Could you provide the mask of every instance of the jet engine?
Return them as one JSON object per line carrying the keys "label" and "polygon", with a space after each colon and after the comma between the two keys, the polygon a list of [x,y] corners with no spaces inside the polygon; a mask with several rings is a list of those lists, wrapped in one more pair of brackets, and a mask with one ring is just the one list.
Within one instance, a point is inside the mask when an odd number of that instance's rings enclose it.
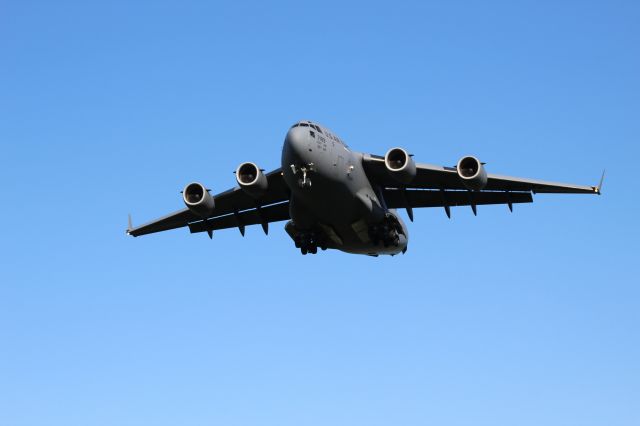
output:
{"label": "jet engine", "polygon": [[482,163],[476,158],[472,156],[467,156],[462,158],[461,158],[457,164],[457,172],[464,185],[467,189],[476,191],[484,189],[488,182],[487,174]]}
{"label": "jet engine", "polygon": [[416,165],[412,157],[403,148],[391,148],[386,154],[384,159],[386,167],[391,176],[400,182],[406,184],[411,182],[416,177]]}
{"label": "jet engine", "polygon": [[260,168],[256,164],[249,162],[244,162],[236,169],[236,179],[241,189],[254,198],[260,198],[267,190],[268,186],[268,182],[266,177]]}
{"label": "jet engine", "polygon": [[186,185],[183,191],[183,199],[186,206],[194,213],[203,218],[209,217],[214,211],[215,207],[215,203],[213,198],[208,191],[202,184],[195,182]]}

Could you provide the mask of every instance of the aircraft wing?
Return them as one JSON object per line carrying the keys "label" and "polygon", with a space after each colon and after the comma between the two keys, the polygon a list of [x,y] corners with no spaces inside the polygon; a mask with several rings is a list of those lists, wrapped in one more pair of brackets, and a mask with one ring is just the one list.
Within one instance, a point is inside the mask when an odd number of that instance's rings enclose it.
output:
{"label": "aircraft wing", "polygon": [[268,228],[268,223],[289,219],[288,207],[289,201],[289,193],[282,177],[281,169],[277,169],[265,175],[269,184],[267,191],[259,200],[251,197],[238,187],[231,189],[213,196],[215,203],[214,214],[207,218],[200,217],[187,208],[175,212],[137,227],[130,225],[126,233],[135,237],[139,236],[188,226],[191,232],[207,232],[211,235],[212,230],[238,227],[244,235],[244,227],[248,225],[261,224],[266,233]]}
{"label": "aircraft wing", "polygon": [[391,189],[383,189],[383,195],[388,208],[425,207],[462,206],[476,205],[499,204],[529,203],[534,201],[530,192],[497,192],[495,191],[483,192],[428,190],[413,190]]}
{"label": "aircraft wing", "polygon": [[550,182],[526,178],[512,177],[493,174],[487,174],[487,184],[481,191],[469,191],[464,185],[455,167],[446,167],[421,163],[416,163],[416,177],[408,184],[403,184],[397,181],[388,171],[385,165],[384,157],[376,155],[364,154],[363,159],[363,166],[371,182],[381,188],[388,208],[435,207],[446,207],[452,206],[469,205],[474,206],[482,204],[506,204],[510,205],[514,203],[532,202],[531,194],[542,193],[557,193],[600,194],[601,181],[599,186],[587,186]]}

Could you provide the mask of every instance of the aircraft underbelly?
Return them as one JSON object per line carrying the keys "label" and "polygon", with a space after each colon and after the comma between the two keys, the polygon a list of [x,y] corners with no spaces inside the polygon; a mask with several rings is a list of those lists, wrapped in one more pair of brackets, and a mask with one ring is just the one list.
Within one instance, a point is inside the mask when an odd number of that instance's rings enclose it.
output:
{"label": "aircraft underbelly", "polygon": [[328,247],[352,253],[367,254],[395,254],[406,248],[406,238],[402,236],[399,247],[386,247],[372,242],[369,237],[369,225],[381,222],[386,214],[362,167],[361,154],[352,153],[341,145],[328,145],[327,150],[310,137],[303,143],[284,145],[282,160],[283,177],[291,191],[290,214],[296,229],[303,231],[319,228],[327,235],[330,242]]}
{"label": "aircraft underbelly", "polygon": [[380,245],[374,245],[369,237],[368,228],[371,223],[375,223],[381,220],[384,214],[374,193],[368,182],[363,182],[355,177],[343,177],[332,175],[322,175],[320,168],[310,178],[312,183],[311,188],[301,188],[296,184],[292,189],[291,216],[295,224],[303,228],[319,227],[330,236],[332,243],[330,247],[347,252],[362,254],[394,254],[400,252],[406,245],[406,239],[402,239],[400,247],[384,247]]}

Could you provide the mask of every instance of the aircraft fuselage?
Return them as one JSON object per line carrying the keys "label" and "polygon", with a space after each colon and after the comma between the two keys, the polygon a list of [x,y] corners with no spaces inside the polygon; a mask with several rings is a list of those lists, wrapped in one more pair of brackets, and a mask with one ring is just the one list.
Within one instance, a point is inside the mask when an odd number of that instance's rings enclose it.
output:
{"label": "aircraft fuselage", "polygon": [[[290,212],[291,218],[285,229],[294,240],[308,238],[319,240],[318,246],[332,248],[351,253],[376,255],[383,254],[397,254],[406,250],[408,239],[407,227],[395,211],[387,209],[379,196],[379,189],[373,187],[366,175],[362,165],[362,154],[351,150],[330,130],[310,122],[299,122],[288,131],[283,145],[282,158],[283,177],[291,192]],[[381,236],[392,232],[392,240],[386,240]]]}

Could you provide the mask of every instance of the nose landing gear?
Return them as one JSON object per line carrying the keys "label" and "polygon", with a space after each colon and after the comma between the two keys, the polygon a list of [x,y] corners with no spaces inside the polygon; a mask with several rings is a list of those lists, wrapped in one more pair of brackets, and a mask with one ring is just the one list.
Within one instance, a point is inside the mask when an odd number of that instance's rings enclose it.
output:
{"label": "nose landing gear", "polygon": [[298,186],[302,189],[310,189],[312,185],[311,179],[309,178],[309,174],[315,170],[313,162],[305,165],[298,167],[292,163],[290,167],[294,175],[300,175],[298,182]]}

